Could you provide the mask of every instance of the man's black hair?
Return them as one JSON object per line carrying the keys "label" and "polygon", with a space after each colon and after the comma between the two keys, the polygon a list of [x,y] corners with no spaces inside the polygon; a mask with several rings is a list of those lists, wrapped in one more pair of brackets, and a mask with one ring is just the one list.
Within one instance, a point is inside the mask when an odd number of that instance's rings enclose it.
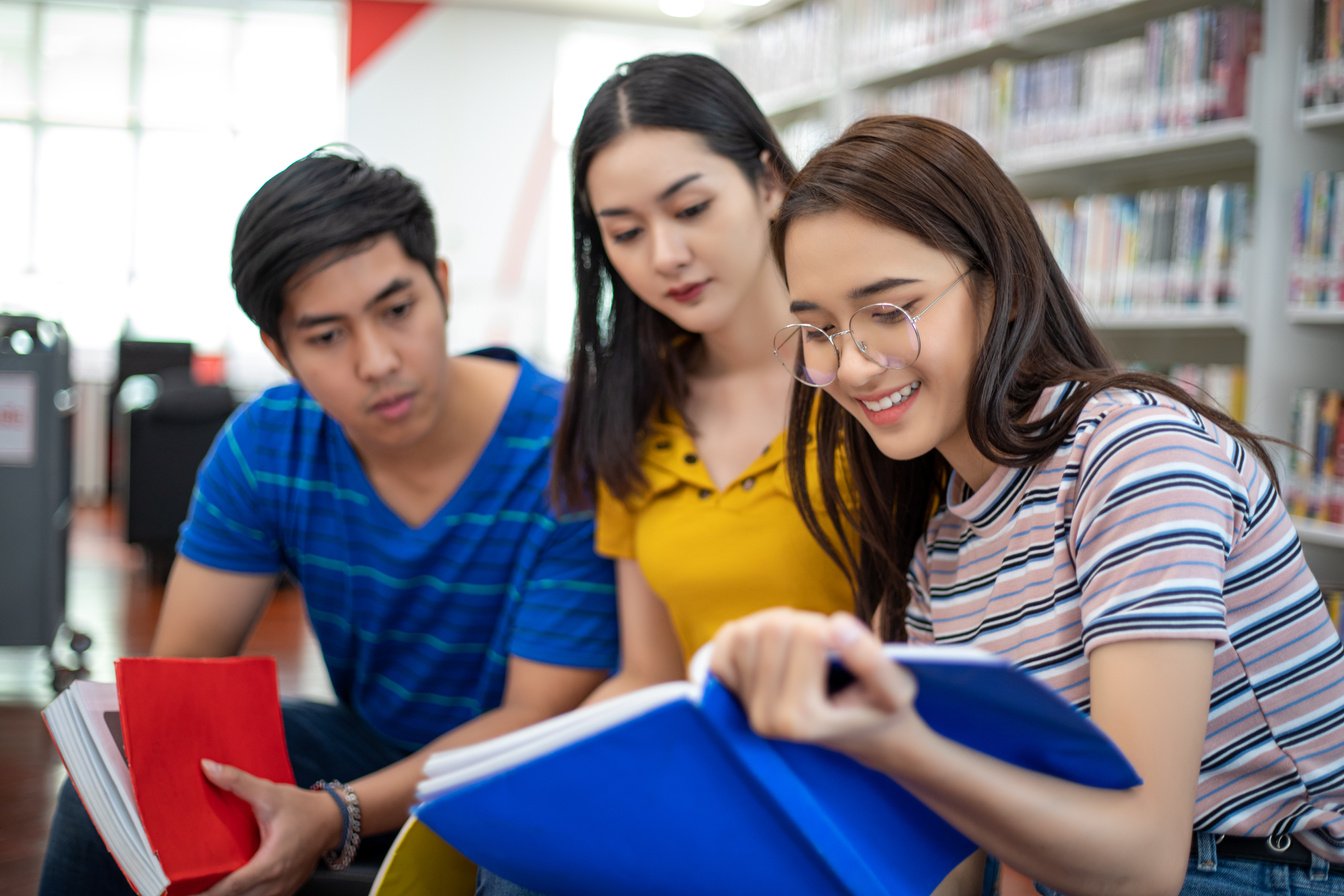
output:
{"label": "man's black hair", "polygon": [[436,285],[437,241],[432,211],[420,185],[395,168],[376,166],[347,147],[325,146],[296,161],[267,181],[250,199],[239,217],[232,250],[232,282],[240,306],[262,332],[280,342],[279,326],[286,286],[304,267],[336,250],[356,247],[387,232],[393,234],[408,257],[424,265]]}

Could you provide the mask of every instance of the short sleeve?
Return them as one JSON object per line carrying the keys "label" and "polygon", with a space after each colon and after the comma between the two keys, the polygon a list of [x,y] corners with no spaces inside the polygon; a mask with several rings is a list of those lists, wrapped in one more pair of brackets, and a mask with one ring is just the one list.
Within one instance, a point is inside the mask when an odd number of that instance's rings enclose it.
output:
{"label": "short sleeve", "polygon": [[521,583],[508,653],[539,662],[587,668],[614,669],[619,655],[613,567],[611,561],[594,553],[593,514],[586,512],[562,516],[556,521],[527,577]]}
{"label": "short sleeve", "polygon": [[1234,458],[1246,458],[1243,450],[1211,423],[1190,410],[1145,403],[1115,409],[1102,417],[1082,448],[1074,513],[1069,536],[1079,588],[1084,651],[1115,641],[1153,638],[1227,640],[1223,584],[1229,555],[1242,530],[1249,504]]}
{"label": "short sleeve", "polygon": [[614,559],[633,558],[635,553],[634,540],[634,516],[624,502],[615,497],[603,482],[598,483],[595,517],[595,540],[596,550],[600,555]]}
{"label": "short sleeve", "polygon": [[266,502],[260,493],[258,479],[247,459],[246,447],[251,443],[248,417],[241,410],[221,430],[200,468],[186,522],[183,526],[178,546],[180,554],[202,565],[231,572],[270,573],[279,571],[284,563],[274,524],[265,513]]}

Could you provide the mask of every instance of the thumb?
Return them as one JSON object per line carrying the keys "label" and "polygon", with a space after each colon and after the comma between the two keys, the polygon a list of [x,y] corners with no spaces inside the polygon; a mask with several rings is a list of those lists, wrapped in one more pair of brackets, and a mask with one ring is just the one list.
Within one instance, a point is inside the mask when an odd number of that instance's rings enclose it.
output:
{"label": "thumb", "polygon": [[201,759],[201,768],[207,779],[213,784],[228,792],[233,793],[249,803],[253,802],[259,797],[261,780],[243,770],[208,759]]}
{"label": "thumb", "polygon": [[906,670],[888,658],[879,639],[855,617],[847,613],[835,613],[830,618],[832,647],[841,663],[851,672],[866,691],[869,699],[877,703],[880,708],[888,712],[896,712],[912,704],[916,693],[916,684],[913,676]]}

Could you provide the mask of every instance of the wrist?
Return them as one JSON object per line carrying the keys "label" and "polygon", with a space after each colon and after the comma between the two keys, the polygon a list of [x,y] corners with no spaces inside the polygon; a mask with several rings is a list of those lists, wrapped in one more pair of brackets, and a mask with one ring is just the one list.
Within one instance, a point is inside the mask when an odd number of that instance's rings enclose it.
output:
{"label": "wrist", "polygon": [[324,792],[329,798],[336,813],[335,833],[326,838],[327,849],[321,856],[323,862],[333,870],[344,870],[353,859],[361,840],[361,814],[358,796],[350,786],[337,780],[320,780],[311,785],[311,790]]}

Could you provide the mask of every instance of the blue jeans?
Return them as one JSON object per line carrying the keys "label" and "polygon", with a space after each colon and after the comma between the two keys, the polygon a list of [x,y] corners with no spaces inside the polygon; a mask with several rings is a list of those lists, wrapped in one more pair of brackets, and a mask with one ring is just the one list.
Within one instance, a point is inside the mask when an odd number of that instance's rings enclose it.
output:
{"label": "blue jeans", "polygon": [[479,868],[475,896],[544,896],[544,894],[526,888],[505,879],[484,868]]}
{"label": "blue jeans", "polygon": [[[286,701],[282,706],[288,752],[298,786],[305,787],[319,778],[353,780],[404,758],[408,752],[385,741],[347,707],[303,701]],[[68,780],[62,786],[52,823],[43,865],[39,896],[96,896],[100,894],[133,896],[133,892],[90,821]],[[360,845],[361,860],[387,852],[395,833],[370,838]]]}
{"label": "blue jeans", "polygon": [[[1344,896],[1344,875],[1321,859],[1315,859],[1311,867],[1241,858],[1218,858],[1214,843],[1216,835],[1209,833],[1197,833],[1200,855],[1190,859],[1180,896],[1247,896],[1253,894],[1268,896]],[[994,894],[998,875],[998,861],[990,857],[986,862],[984,896]],[[1035,889],[1044,896],[1064,896],[1059,891],[1037,884]]]}

